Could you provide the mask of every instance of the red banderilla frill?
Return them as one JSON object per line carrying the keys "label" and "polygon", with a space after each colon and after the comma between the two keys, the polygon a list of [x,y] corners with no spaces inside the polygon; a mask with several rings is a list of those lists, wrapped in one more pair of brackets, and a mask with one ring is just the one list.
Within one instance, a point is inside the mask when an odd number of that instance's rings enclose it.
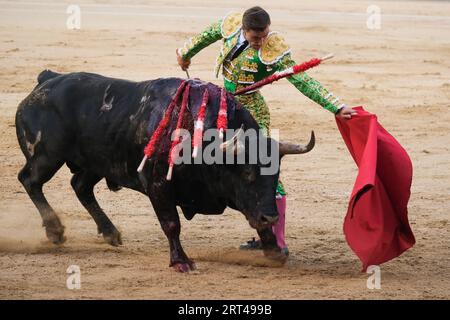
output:
{"label": "red banderilla frill", "polygon": [[202,143],[203,136],[204,122],[206,112],[206,108],[208,101],[209,97],[209,93],[207,89],[205,89],[201,105],[199,109],[197,119],[194,126],[194,135],[192,143],[193,149],[192,157],[194,158],[198,156],[197,155],[199,147]]}
{"label": "red banderilla frill", "polygon": [[173,168],[174,164],[174,161],[178,155],[174,152],[176,147],[181,141],[182,137],[180,133],[181,128],[183,121],[184,116],[189,100],[190,84],[187,84],[183,93],[182,103],[178,117],[177,126],[175,132],[175,136],[172,142],[171,148],[169,153],[168,164],[169,162],[169,167],[166,179],[170,181],[172,177]]}
{"label": "red banderilla frill", "polygon": [[246,93],[250,91],[253,91],[263,86],[274,82],[282,78],[288,77],[298,73],[303,72],[316,66],[320,64],[320,63],[333,57],[334,55],[330,54],[320,59],[318,58],[314,58],[306,62],[293,66],[282,71],[277,72],[270,76],[242,89],[236,91],[233,95],[238,95]]}
{"label": "red banderilla frill", "polygon": [[159,141],[164,131],[169,124],[174,107],[176,106],[180,96],[187,81],[182,81],[167,109],[163,118],[159,124],[157,128],[153,133],[147,145],[144,150],[144,156],[136,172],[141,172],[145,166],[146,160],[152,156],[155,150],[156,145]]}
{"label": "red banderilla frill", "polygon": [[219,111],[217,119],[217,128],[219,131],[219,138],[223,140],[223,133],[227,128],[227,92],[225,88],[222,88],[221,92],[220,105]]}

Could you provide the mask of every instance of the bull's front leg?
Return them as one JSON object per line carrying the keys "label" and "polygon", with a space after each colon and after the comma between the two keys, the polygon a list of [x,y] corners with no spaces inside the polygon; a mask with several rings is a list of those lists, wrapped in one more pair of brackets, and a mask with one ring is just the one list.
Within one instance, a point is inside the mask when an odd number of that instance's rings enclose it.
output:
{"label": "bull's front leg", "polygon": [[170,186],[165,183],[157,184],[158,188],[150,188],[149,193],[149,197],[157,216],[161,226],[168,240],[170,249],[170,267],[172,267],[179,272],[187,272],[191,270],[195,270],[195,265],[193,261],[187,257],[182,247],[179,236],[181,227],[178,213],[176,209],[175,203],[171,194]]}
{"label": "bull's front leg", "polygon": [[281,249],[277,244],[277,240],[275,235],[273,232],[272,227],[266,227],[268,228],[258,229],[257,231],[260,238],[265,256],[271,259],[283,262],[284,263],[286,262],[288,257]]}

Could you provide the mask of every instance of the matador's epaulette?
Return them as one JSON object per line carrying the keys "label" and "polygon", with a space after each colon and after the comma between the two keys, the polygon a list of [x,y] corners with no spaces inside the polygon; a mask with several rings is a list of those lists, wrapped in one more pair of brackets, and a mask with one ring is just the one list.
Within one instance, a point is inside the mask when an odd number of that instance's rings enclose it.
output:
{"label": "matador's epaulette", "polygon": [[242,23],[242,18],[243,14],[241,13],[236,12],[232,13],[229,13],[228,15],[223,18],[221,26],[221,31],[223,38],[227,39],[233,36],[241,29]]}
{"label": "matador's epaulette", "polygon": [[283,57],[290,52],[290,47],[286,43],[283,36],[279,33],[274,31],[275,32],[270,32],[266,39],[264,41],[259,51],[259,55],[260,61],[266,65],[271,65],[278,62]]}

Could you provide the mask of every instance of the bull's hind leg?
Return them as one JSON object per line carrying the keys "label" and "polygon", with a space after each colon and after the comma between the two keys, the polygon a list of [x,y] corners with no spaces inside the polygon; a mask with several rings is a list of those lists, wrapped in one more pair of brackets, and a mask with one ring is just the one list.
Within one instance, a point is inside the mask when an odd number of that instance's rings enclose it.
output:
{"label": "bull's hind leg", "polygon": [[180,231],[181,227],[178,213],[173,201],[171,200],[169,187],[165,183],[159,184],[154,183],[159,187],[152,187],[149,193],[152,205],[156,213],[161,226],[169,242],[170,254],[170,267],[172,267],[179,272],[187,272],[190,270],[195,270],[195,265],[193,261],[187,257],[182,247],[180,240]]}
{"label": "bull's hind leg", "polygon": [[86,171],[81,171],[74,175],[71,180],[71,184],[79,200],[93,218],[97,225],[98,229],[98,233],[102,233],[106,242],[114,246],[122,245],[121,235],[120,233],[113,224],[98,204],[93,191],[94,187],[102,178]]}
{"label": "bull's hind leg", "polygon": [[64,232],[64,227],[55,212],[46,200],[42,190],[43,184],[50,180],[63,164],[63,162],[52,161],[43,155],[36,155],[36,156],[27,160],[27,163],[19,173],[18,178],[24,187],[29,196],[41,215],[48,239],[55,244],[60,244],[65,241]]}

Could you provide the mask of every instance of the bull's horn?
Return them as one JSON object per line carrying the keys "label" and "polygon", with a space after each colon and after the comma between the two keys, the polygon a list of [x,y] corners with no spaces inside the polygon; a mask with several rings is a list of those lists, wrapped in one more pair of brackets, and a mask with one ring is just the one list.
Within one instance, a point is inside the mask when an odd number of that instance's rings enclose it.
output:
{"label": "bull's horn", "polygon": [[311,137],[309,143],[305,146],[291,143],[283,142],[279,141],[279,153],[280,157],[281,157],[287,154],[299,154],[306,153],[312,150],[315,144],[315,135],[313,130],[311,133]]}
{"label": "bull's horn", "polygon": [[239,140],[238,139],[234,147],[233,153],[237,155],[240,154],[245,151],[245,147],[243,143]]}
{"label": "bull's horn", "polygon": [[243,127],[242,125],[239,130],[234,134],[232,138],[220,144],[220,149],[224,151],[225,150],[231,150],[232,147],[233,149],[237,140],[238,142],[240,138],[244,132]]}

